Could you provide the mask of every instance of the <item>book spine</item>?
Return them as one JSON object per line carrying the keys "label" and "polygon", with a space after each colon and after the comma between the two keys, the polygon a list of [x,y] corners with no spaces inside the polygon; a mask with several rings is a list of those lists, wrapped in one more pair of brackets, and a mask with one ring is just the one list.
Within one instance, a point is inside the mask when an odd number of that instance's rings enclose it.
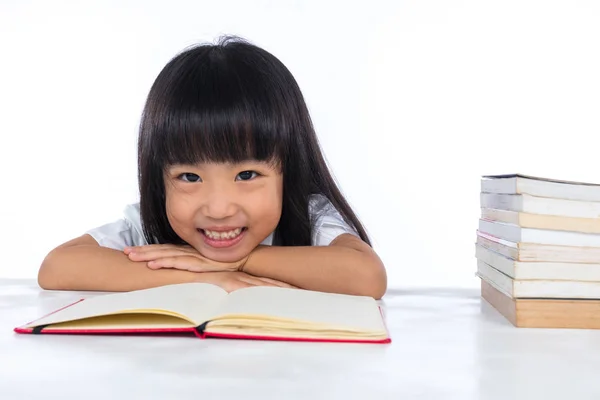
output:
{"label": "book spine", "polygon": [[33,327],[33,329],[31,331],[32,334],[38,334],[42,333],[42,330],[48,326],[50,326],[47,324],[45,325],[41,325]]}
{"label": "book spine", "polygon": [[207,321],[195,327],[195,335],[201,338],[205,338],[206,336],[206,335],[205,331],[207,326],[211,321]]}

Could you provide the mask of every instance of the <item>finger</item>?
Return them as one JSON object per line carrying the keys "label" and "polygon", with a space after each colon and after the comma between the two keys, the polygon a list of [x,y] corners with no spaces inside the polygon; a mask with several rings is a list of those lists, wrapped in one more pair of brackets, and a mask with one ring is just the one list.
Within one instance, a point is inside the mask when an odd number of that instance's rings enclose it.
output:
{"label": "finger", "polygon": [[179,248],[157,248],[153,250],[147,249],[143,251],[139,252],[135,250],[128,254],[129,259],[133,261],[147,261],[170,257],[185,256],[189,256],[195,253]]}
{"label": "finger", "polygon": [[269,286],[273,287],[278,286],[273,283],[269,282],[253,277],[240,277],[239,280],[248,283],[253,286]]}
{"label": "finger", "polygon": [[233,292],[233,291],[245,288],[258,286],[244,281],[238,280],[232,280],[222,287],[228,292]]}
{"label": "finger", "polygon": [[249,278],[255,280],[259,280],[264,282],[269,283],[275,286],[289,288],[299,288],[288,283],[270,278],[266,277],[249,275],[250,274],[244,274],[246,275],[240,277],[240,279],[247,279]]}
{"label": "finger", "polygon": [[297,287],[285,282],[276,280],[274,279],[263,277],[257,277],[257,279],[265,281],[273,284],[280,287],[289,288],[297,288]]}
{"label": "finger", "polygon": [[160,251],[177,249],[186,252],[198,252],[194,248],[188,245],[159,244],[150,244],[152,245],[134,246],[129,246],[124,248],[124,253],[127,254],[134,253],[143,254],[143,253]]}
{"label": "finger", "polygon": [[130,252],[136,252],[141,253],[146,252],[157,251],[168,250],[168,249],[172,250],[177,249],[182,251],[191,252],[198,252],[194,248],[188,245],[184,245],[162,244],[158,244],[156,245],[152,245],[136,246],[125,248],[130,250]]}
{"label": "finger", "polygon": [[161,258],[149,261],[147,264],[149,268],[154,269],[168,268],[173,269],[185,270],[193,272],[206,272],[215,271],[214,267],[193,256],[178,256]]}
{"label": "finger", "polygon": [[149,250],[155,250],[160,249],[166,247],[173,247],[172,245],[152,244],[148,245],[136,246],[126,246],[123,250],[125,254],[128,254],[134,252],[138,253],[142,253]]}

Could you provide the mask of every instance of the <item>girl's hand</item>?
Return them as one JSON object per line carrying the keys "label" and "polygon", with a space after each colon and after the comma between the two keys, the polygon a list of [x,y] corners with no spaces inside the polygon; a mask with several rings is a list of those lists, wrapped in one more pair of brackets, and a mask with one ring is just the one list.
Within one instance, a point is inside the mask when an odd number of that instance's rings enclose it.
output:
{"label": "girl's hand", "polygon": [[190,246],[164,244],[130,247],[124,248],[124,253],[128,256],[130,260],[138,262],[147,262],[148,267],[152,269],[169,268],[185,270],[192,272],[222,272],[226,271],[230,272],[239,271],[243,266],[248,258],[248,256],[241,260],[234,262],[220,262],[211,260],[201,255],[197,250]]}
{"label": "girl's hand", "polygon": [[289,284],[268,278],[259,277],[253,276],[243,272],[210,272],[206,273],[198,274],[197,282],[201,282],[213,284],[219,286],[228,292],[231,292],[239,289],[256,286],[265,286],[291,288],[297,288]]}

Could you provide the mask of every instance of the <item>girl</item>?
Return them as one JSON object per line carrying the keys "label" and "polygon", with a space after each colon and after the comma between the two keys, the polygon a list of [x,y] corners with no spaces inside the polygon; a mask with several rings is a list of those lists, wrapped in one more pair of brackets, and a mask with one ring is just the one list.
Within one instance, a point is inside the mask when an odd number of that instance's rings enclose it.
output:
{"label": "girl", "polygon": [[150,90],[141,120],[138,147],[138,162],[140,202],[126,208],[122,219],[93,229],[51,251],[42,263],[37,280],[44,289],[126,291],[183,282],[205,282],[218,285],[228,291],[259,285],[293,287],[320,291],[382,297],[386,289],[386,273],[380,258],[373,250],[365,230],[335,184],[323,158],[302,94],[290,72],[279,60],[266,51],[240,39],[228,37],[213,45],[198,45],[176,56],[161,71]]}

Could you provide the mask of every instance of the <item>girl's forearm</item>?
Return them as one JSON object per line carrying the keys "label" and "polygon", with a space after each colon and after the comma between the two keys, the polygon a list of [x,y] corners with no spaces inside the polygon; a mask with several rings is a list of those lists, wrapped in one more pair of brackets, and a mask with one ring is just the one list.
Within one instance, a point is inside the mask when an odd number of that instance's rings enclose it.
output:
{"label": "girl's forearm", "polygon": [[55,249],[44,260],[38,274],[38,283],[43,289],[56,290],[128,291],[178,283],[195,282],[198,274],[189,271],[171,270],[153,270],[148,268],[145,262],[131,262],[126,255],[119,251],[94,245],[78,245]]}
{"label": "girl's forearm", "polygon": [[243,271],[250,274],[279,280],[304,289],[319,291],[369,296],[379,299],[384,295],[387,285],[386,273],[383,264],[374,252],[359,250],[343,246],[333,246],[284,247],[278,246],[260,246],[254,250],[243,267]]}

